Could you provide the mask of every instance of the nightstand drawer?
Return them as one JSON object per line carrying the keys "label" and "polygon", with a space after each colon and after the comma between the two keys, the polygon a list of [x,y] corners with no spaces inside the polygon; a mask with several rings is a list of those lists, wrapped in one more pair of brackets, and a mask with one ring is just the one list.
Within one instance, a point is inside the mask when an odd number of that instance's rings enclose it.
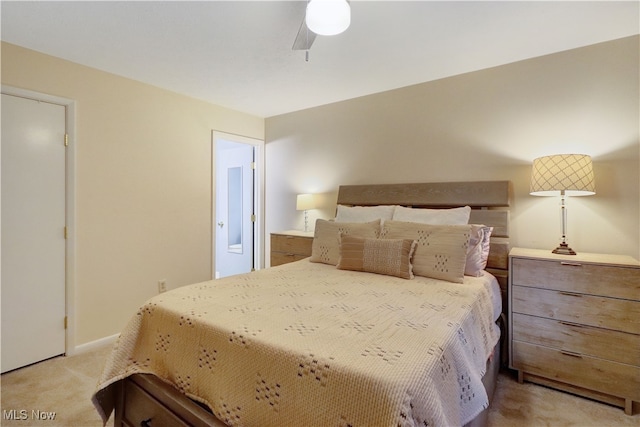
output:
{"label": "nightstand drawer", "polygon": [[513,347],[514,351],[513,358],[513,364],[514,368],[536,375],[567,383],[590,390],[595,390],[612,395],[631,399],[636,401],[640,400],[640,367],[628,365],[582,355],[568,353],[557,350],[513,340]]}
{"label": "nightstand drawer", "polygon": [[588,295],[577,293],[540,289],[513,285],[512,290],[512,313],[519,313],[569,322],[632,333],[640,335],[640,301],[635,301]]}
{"label": "nightstand drawer", "polygon": [[290,253],[276,252],[271,252],[270,263],[272,267],[300,260],[308,257],[308,255],[302,255]]}
{"label": "nightstand drawer", "polygon": [[633,334],[586,326],[578,324],[560,321],[521,314],[513,313],[512,321],[513,339],[519,341],[596,357],[622,363],[640,366],[640,335]]}
{"label": "nightstand drawer", "polygon": [[289,231],[271,234],[271,249],[270,266],[276,266],[296,261],[310,257],[312,253],[313,237],[313,232]]}
{"label": "nightstand drawer", "polygon": [[585,263],[580,261],[554,260],[539,260],[515,258],[513,262],[512,272],[513,276],[512,281],[514,285],[527,286],[592,294],[627,299],[638,299],[640,294],[640,269],[622,266],[600,265]]}
{"label": "nightstand drawer", "polygon": [[277,252],[281,252],[293,254],[305,255],[303,258],[311,255],[313,238],[311,238],[287,235],[271,234],[271,250]]}

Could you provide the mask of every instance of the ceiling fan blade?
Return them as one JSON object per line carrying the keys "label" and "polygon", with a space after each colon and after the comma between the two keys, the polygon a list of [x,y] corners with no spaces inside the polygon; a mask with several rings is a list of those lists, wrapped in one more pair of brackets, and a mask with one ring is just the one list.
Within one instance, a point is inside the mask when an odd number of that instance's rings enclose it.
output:
{"label": "ceiling fan blade", "polygon": [[295,40],[292,47],[292,50],[309,50],[313,43],[317,35],[309,29],[306,24],[306,20],[303,19]]}

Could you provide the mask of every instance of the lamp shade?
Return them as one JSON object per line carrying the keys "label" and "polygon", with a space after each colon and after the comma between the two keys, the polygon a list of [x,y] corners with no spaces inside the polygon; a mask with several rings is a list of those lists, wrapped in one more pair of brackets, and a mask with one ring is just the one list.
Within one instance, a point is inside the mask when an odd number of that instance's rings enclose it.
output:
{"label": "lamp shade", "polygon": [[334,35],[344,32],[349,26],[351,13],[350,6],[346,0],[310,0],[307,6],[305,19],[307,27],[313,32],[320,35]]}
{"label": "lamp shade", "polygon": [[299,194],[298,196],[297,194],[296,210],[304,210],[315,209],[315,202],[313,194]]}
{"label": "lamp shade", "polygon": [[595,194],[595,179],[593,169],[592,161],[590,156],[581,154],[560,154],[536,158],[533,162],[530,187],[530,194],[538,196],[557,196],[563,194],[569,196],[582,196]]}

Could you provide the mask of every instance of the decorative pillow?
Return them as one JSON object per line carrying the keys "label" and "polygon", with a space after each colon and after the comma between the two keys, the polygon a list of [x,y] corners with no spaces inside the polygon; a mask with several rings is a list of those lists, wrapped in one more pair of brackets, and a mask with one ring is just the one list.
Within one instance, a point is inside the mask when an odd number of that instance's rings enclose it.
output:
{"label": "decorative pillow", "polygon": [[467,252],[465,271],[465,275],[477,277],[482,276],[482,271],[486,268],[490,247],[490,237],[494,228],[483,225],[471,224],[471,235],[469,241],[469,246]]}
{"label": "decorative pillow", "polygon": [[410,208],[401,206],[397,206],[393,215],[393,220],[397,221],[412,222],[431,224],[456,225],[461,225],[468,224],[471,210],[469,206],[447,209],[432,209]]}
{"label": "decorative pillow", "polygon": [[378,219],[385,220],[391,220],[394,214],[395,206],[391,205],[369,206],[352,206],[338,205],[335,220],[337,222],[370,222]]}
{"label": "decorative pillow", "polygon": [[369,272],[409,279],[414,279],[411,261],[416,245],[416,241],[408,239],[374,239],[355,237],[347,235],[341,235],[340,258],[337,265],[338,269]]}
{"label": "decorative pillow", "polygon": [[380,219],[374,221],[357,223],[353,222],[338,222],[316,219],[314,238],[312,245],[312,254],[309,261],[333,265],[337,265],[340,257],[340,235],[349,235],[367,238],[378,238],[380,231]]}
{"label": "decorative pillow", "polygon": [[412,261],[414,275],[424,276],[459,283],[463,283],[467,250],[471,232],[471,225],[437,225],[395,221],[385,221],[381,234],[381,238],[392,239],[410,239],[418,241]]}

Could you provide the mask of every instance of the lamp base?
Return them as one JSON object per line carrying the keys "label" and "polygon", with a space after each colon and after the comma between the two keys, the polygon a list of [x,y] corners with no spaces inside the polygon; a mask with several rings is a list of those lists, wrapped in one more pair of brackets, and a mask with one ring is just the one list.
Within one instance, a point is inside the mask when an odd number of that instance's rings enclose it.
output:
{"label": "lamp base", "polygon": [[558,247],[553,250],[552,253],[564,255],[576,255],[576,252],[567,245],[569,244],[564,243],[560,243]]}

